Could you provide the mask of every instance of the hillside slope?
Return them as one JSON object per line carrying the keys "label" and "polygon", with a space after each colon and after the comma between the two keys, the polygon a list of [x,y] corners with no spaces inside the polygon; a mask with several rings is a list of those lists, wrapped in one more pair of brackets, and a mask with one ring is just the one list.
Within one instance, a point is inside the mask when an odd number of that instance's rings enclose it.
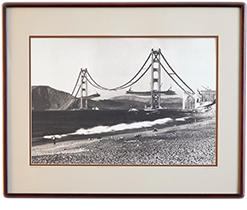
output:
{"label": "hillside slope", "polygon": [[[128,95],[121,95],[123,96],[119,96],[111,98],[111,100],[117,101],[125,103],[128,101],[132,101],[130,102],[132,103],[134,108],[136,108],[143,109],[145,105],[148,106],[150,106],[151,97],[147,96]],[[181,109],[182,107],[182,98],[178,97],[177,95],[173,96],[170,96],[166,95],[161,97],[161,106],[164,107],[172,109]]]}
{"label": "hillside slope", "polygon": [[[79,109],[81,105],[81,102],[80,98],[74,98],[71,94],[61,91],[55,89],[48,86],[32,86],[32,110],[36,111],[51,110],[68,110]],[[100,109],[123,110],[127,110],[131,108],[143,109],[146,106],[150,106],[150,97],[143,97],[132,95],[123,95],[125,96],[120,96],[109,99],[101,100],[94,100],[88,99],[88,108],[91,109],[94,107],[98,107]],[[182,108],[182,99],[178,97],[166,97],[161,99],[161,105],[162,107],[178,109]]]}
{"label": "hillside slope", "polygon": [[74,101],[76,100],[71,94],[61,91],[54,89],[48,86],[33,86],[32,89],[32,109],[35,110],[53,110],[51,109],[57,110],[62,108],[60,107],[65,107],[62,109],[68,109],[68,106],[65,105],[72,102],[70,101]]}

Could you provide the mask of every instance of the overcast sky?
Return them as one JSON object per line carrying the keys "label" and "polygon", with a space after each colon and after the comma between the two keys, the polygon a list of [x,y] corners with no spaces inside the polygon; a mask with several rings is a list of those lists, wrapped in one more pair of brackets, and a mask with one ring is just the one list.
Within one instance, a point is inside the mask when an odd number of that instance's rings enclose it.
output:
{"label": "overcast sky", "polygon": [[[109,88],[113,88],[122,85],[132,78],[142,66],[149,54],[152,48],[159,48],[169,63],[176,72],[193,90],[202,89],[202,85],[210,88],[216,90],[216,42],[215,38],[32,38],[31,43],[31,81],[32,85],[47,85],[56,89],[71,93],[81,68],[87,68],[94,80],[102,86]],[[150,90],[151,74],[151,70],[136,84],[132,86],[132,90],[146,91]],[[167,90],[172,84],[172,89],[176,91],[181,97],[182,92],[178,86],[168,77],[164,71],[161,70],[162,90]],[[102,98],[107,98],[118,95],[123,95],[126,90],[120,91],[106,91],[98,90],[89,85],[89,95],[97,92],[101,94]]]}

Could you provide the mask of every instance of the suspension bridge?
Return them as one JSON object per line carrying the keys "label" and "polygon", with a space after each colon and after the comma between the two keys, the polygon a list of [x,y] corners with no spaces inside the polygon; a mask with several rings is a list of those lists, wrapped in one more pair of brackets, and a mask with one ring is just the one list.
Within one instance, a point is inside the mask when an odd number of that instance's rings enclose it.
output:
{"label": "suspension bridge", "polygon": [[[161,51],[161,49],[152,49],[150,53],[145,61],[141,67],[137,72],[130,80],[123,84],[112,88],[105,87],[96,82],[87,69],[80,69],[80,71],[73,89],[72,95],[76,98],[80,92],[81,104],[81,109],[88,109],[88,100],[92,98],[98,97],[101,95],[97,93],[96,94],[88,95],[88,89],[89,85],[99,90],[112,91],[116,91],[125,89],[130,88],[126,92],[127,94],[146,95],[151,97],[151,105],[150,109],[159,109],[161,106],[161,95],[175,95],[175,92],[170,89],[166,91],[162,91],[161,88],[162,84],[161,71],[164,71],[169,77],[183,92],[186,97],[191,99],[195,101],[195,93],[175,71],[171,66]],[[132,91],[131,87],[143,78],[149,71],[151,71],[151,83],[150,91]],[[184,109],[185,98],[184,96],[183,105]]]}

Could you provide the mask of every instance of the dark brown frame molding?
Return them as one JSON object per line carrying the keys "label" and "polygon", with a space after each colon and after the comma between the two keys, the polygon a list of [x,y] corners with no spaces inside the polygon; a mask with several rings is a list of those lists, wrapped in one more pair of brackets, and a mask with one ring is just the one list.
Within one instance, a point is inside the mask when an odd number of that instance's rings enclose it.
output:
{"label": "dark brown frame molding", "polygon": [[[197,2],[183,3],[167,2],[163,3],[159,2],[147,3],[129,3],[120,2],[116,3],[5,3],[2,5],[3,23],[2,21],[3,32],[2,37],[3,49],[3,156],[3,176],[4,187],[3,192],[5,197],[12,198],[78,198],[240,198],[244,197],[244,186],[245,184],[244,179],[245,171],[244,166],[245,162],[245,117],[245,80],[246,58],[246,6],[244,3],[230,2]],[[7,184],[8,178],[7,161],[7,122],[8,118],[7,113],[7,37],[6,33],[7,23],[7,19],[6,14],[7,8],[13,8],[16,7],[56,7],[60,8],[65,7],[238,7],[241,11],[241,30],[240,45],[241,49],[240,56],[240,73],[239,96],[240,100],[239,113],[240,128],[239,129],[239,140],[240,144],[239,149],[239,194],[46,194],[42,193],[38,194],[33,194],[29,193],[21,194],[8,193],[8,188]]]}

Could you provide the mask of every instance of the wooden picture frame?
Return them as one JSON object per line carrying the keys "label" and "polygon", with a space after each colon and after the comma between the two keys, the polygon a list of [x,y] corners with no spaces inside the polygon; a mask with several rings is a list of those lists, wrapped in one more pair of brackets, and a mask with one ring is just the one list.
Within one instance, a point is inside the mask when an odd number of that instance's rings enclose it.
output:
{"label": "wooden picture frame", "polygon": [[[244,117],[245,111],[245,46],[246,24],[244,3],[3,3],[3,95],[4,117],[4,196],[15,198],[19,197],[100,198],[242,198],[244,194],[244,148],[245,140],[244,131],[245,121]],[[136,38],[193,37],[216,38],[217,99],[216,136],[216,163],[207,167],[203,165],[194,166],[170,165],[148,167],[143,165],[93,165],[82,164],[78,166],[72,165],[65,165],[30,164],[32,127],[31,118],[32,107],[31,98],[31,40],[36,38],[62,38],[60,37],[95,38]],[[145,14],[145,20],[153,18],[149,25],[141,21]],[[231,90],[227,92],[227,84],[231,84]],[[82,179],[80,184],[76,183],[75,179]],[[226,28],[224,21],[229,21]],[[230,26],[232,30],[228,36]],[[232,158],[228,158],[231,152]],[[140,181],[140,175],[144,176]]]}

